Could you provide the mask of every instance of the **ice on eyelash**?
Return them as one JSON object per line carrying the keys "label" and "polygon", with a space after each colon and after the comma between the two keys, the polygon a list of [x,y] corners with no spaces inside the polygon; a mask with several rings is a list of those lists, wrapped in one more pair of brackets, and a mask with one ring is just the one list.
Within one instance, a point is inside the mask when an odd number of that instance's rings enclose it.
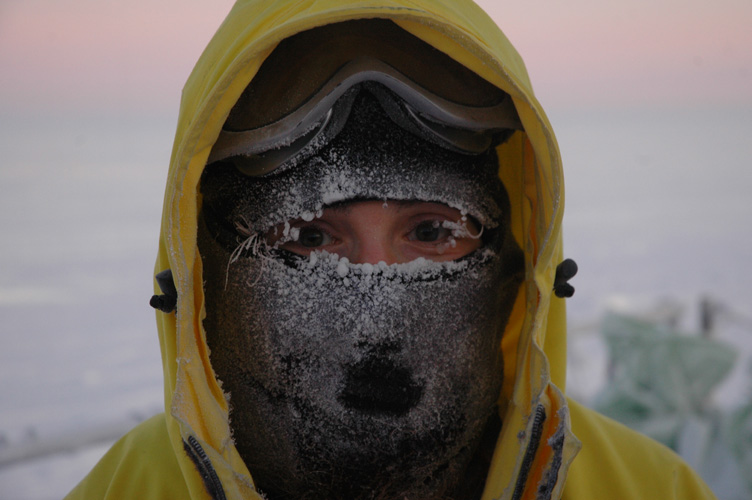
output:
{"label": "ice on eyelash", "polygon": [[[317,250],[310,253],[302,265],[301,270],[312,271],[319,268],[329,269],[344,280],[342,285],[347,286],[351,283],[348,277],[353,272],[357,276],[369,277],[374,276],[383,276],[387,278],[392,278],[401,276],[429,278],[445,272],[451,272],[463,269],[467,266],[467,261],[447,261],[439,262],[421,257],[406,263],[385,264],[384,260],[375,264],[369,263],[351,263],[347,257],[341,257],[335,253],[330,253],[325,250]],[[250,228],[246,220],[235,223],[239,233],[247,236],[235,249],[231,254],[227,266],[226,275],[229,279],[230,266],[238,260],[242,254],[248,252],[255,258],[272,261],[275,259],[268,254],[269,249],[276,248],[285,241],[299,237],[299,229],[286,224],[283,231],[288,234],[276,242],[273,247],[268,245],[266,240],[261,233],[250,233]],[[492,250],[487,248],[482,251],[478,258],[485,259],[499,256]],[[457,243],[453,235],[448,242],[439,248],[438,253],[442,254],[449,246],[455,247]],[[472,235],[463,224],[445,222],[441,225],[452,224],[457,226],[459,231]],[[476,238],[480,237],[481,230]]]}
{"label": "ice on eyelash", "polygon": [[[456,248],[458,239],[468,238],[473,239],[480,239],[485,229],[483,225],[477,234],[473,234],[467,225],[467,218],[465,214],[457,221],[433,221],[432,226],[436,228],[441,227],[451,231],[451,237],[444,244],[437,246],[437,253],[442,256],[448,248]],[[247,237],[236,248],[231,255],[229,264],[236,262],[242,253],[250,250],[252,255],[259,255],[262,245],[266,245],[265,239],[258,233],[253,233],[249,222],[242,216],[235,224],[236,228],[240,234]],[[270,247],[275,249],[291,241],[299,241],[300,233],[300,228],[292,226],[287,220],[282,229],[282,236]],[[323,215],[323,209],[316,212],[306,212],[300,215],[299,219],[308,222]],[[347,267],[339,266],[338,271],[343,278],[348,272]],[[278,232],[278,225],[270,229],[275,237]],[[385,206],[388,201],[384,201]]]}
{"label": "ice on eyelash", "polygon": [[[289,221],[284,223],[281,237],[275,241],[271,248],[277,248],[286,243],[292,241],[298,241],[300,236],[300,228],[291,225]],[[247,227],[242,227],[235,224],[241,234],[246,234],[251,230]],[[275,226],[268,230],[272,232],[272,236],[277,236],[279,227]],[[313,220],[314,216],[319,216],[316,214],[310,213],[310,218],[308,221]],[[260,238],[262,233],[256,233]],[[304,220],[308,220],[302,217],[300,218]],[[242,242],[241,246],[245,244]],[[235,260],[237,260],[236,256]]]}
{"label": "ice on eyelash", "polygon": [[450,240],[452,247],[456,247],[456,242],[454,238],[463,239],[461,238],[480,239],[486,226],[482,226],[477,234],[473,234],[467,225],[467,219],[464,215],[458,222],[450,221],[443,221],[441,224],[442,227],[450,230],[453,238]]}

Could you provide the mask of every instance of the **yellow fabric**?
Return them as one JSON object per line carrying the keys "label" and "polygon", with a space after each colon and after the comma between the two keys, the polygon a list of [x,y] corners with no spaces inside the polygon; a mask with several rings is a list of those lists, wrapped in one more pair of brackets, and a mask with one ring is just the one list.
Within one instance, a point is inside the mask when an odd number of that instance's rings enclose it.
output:
{"label": "yellow fabric", "polygon": [[[534,96],[522,59],[490,18],[470,0],[239,0],[203,53],[184,89],[164,201],[159,252],[154,272],[172,269],[179,296],[176,314],[157,313],[165,381],[165,414],[142,425],[120,441],[69,498],[108,498],[103,492],[119,490],[115,498],[210,498],[193,462],[183,450],[183,442],[190,437],[197,439],[214,468],[227,498],[258,498],[250,474],[231,441],[227,402],[213,375],[201,322],[204,315],[201,265],[196,246],[197,215],[200,204],[197,185],[209,153],[231,108],[266,56],[285,37],[316,26],[357,18],[385,17],[454,58],[511,95],[525,129],[499,148],[499,173],[511,195],[513,231],[526,255],[526,276],[501,345],[506,364],[500,404],[503,424],[482,499],[512,499],[537,498],[539,483],[550,487],[551,498],[675,498],[698,485],[676,457],[660,449],[660,471],[673,470],[673,477],[655,477],[640,456],[652,453],[655,446],[578,407],[571,425],[569,407],[564,397],[566,352],[564,301],[551,295],[556,266],[562,259],[561,219],[563,208],[563,184],[559,151],[550,124]],[[525,463],[525,452],[532,438],[535,409],[546,412],[537,452]],[[659,493],[674,489],[673,495],[653,496],[639,485],[664,481]],[[583,438],[585,449],[565,479],[581,444],[571,432],[572,426]],[[599,462],[599,457],[611,449],[607,472]],[[633,482],[631,489],[612,495],[611,484],[626,488]],[[619,453],[638,442],[632,455]]]}
{"label": "yellow fabric", "polygon": [[66,498],[71,499],[91,499],[108,500],[131,499],[154,500],[176,498],[189,498],[185,480],[180,473],[175,452],[170,444],[163,413],[144,422],[116,442],[90,473]]}
{"label": "yellow fabric", "polygon": [[565,500],[604,498],[611,500],[660,499],[694,500],[714,498],[706,484],[682,461],[671,450],[624,426],[570,400],[569,404],[574,432],[585,445],[570,469],[564,496]]}

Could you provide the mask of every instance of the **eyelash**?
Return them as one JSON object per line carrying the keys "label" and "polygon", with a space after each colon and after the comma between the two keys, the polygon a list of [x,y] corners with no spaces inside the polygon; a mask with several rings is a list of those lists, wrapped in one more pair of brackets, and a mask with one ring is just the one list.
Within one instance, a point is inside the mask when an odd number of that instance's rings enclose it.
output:
{"label": "eyelash", "polygon": [[414,222],[406,234],[409,240],[421,243],[427,243],[434,244],[442,242],[452,235],[450,231],[442,237],[441,236],[436,241],[424,242],[412,237],[423,224],[430,223],[432,228],[438,229],[441,231],[448,231],[442,225],[448,220],[441,217],[425,217],[427,218],[422,218]]}
{"label": "eyelash", "polygon": [[[463,221],[454,221],[443,216],[439,215],[421,217],[412,223],[407,231],[404,233],[406,238],[419,244],[443,244],[454,238],[460,239],[464,237],[457,234],[450,228],[444,226],[447,222],[455,224],[467,224]],[[325,246],[333,244],[339,241],[337,237],[333,235],[331,231],[323,225],[314,221],[292,226],[291,230],[297,233],[293,239],[288,239],[281,242],[282,245],[291,244],[303,246],[300,239],[300,232],[309,229],[321,232],[329,242],[320,246]],[[435,241],[422,241],[417,238],[413,237],[415,233],[422,224],[430,223],[442,232]]]}
{"label": "eyelash", "polygon": [[331,234],[332,233],[325,228],[318,224],[314,223],[310,223],[297,226],[294,226],[294,228],[297,232],[297,237],[293,240],[291,240],[292,243],[304,246],[300,241],[300,233],[305,230],[310,229],[316,230],[322,233],[329,238],[330,242],[325,245],[330,245],[339,240]]}

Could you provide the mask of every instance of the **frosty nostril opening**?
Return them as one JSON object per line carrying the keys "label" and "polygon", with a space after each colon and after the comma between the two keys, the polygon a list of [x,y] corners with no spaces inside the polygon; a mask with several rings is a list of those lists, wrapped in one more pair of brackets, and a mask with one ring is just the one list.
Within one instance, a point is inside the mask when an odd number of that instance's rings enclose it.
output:
{"label": "frosty nostril opening", "polygon": [[337,399],[347,408],[373,414],[389,414],[397,416],[404,415],[419,402],[423,392],[423,387],[414,380],[410,370],[399,366],[387,358],[375,356],[369,356],[363,360],[347,367],[345,386]]}

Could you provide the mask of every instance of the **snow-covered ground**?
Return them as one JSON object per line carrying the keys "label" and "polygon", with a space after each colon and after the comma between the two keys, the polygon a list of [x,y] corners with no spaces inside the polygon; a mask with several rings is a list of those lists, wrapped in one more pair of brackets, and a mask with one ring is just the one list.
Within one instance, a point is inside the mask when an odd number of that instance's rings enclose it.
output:
{"label": "snow-covered ground", "polygon": [[[142,117],[138,119],[91,117],[42,119],[5,116],[0,123],[0,149],[4,152],[0,175],[0,339],[0,499],[59,499],[84,476],[119,433],[162,408],[161,362],[153,312],[148,306],[166,172],[174,125],[173,117]],[[668,300],[688,308],[682,316],[686,329],[696,329],[695,312],[700,297],[708,296],[739,316],[718,321],[718,337],[734,343],[747,358],[752,350],[752,330],[741,325],[751,317],[752,290],[747,262],[752,252],[752,196],[752,109],[727,110],[550,112],[564,158],[567,184],[566,255],[578,261],[580,272],[573,282],[578,292],[569,302],[571,351],[570,392],[587,400],[603,385],[607,353],[594,330],[605,307],[615,304],[646,312]],[[749,397],[750,375],[742,362],[718,399],[725,406]],[[85,441],[92,444],[76,451],[70,444]]]}

